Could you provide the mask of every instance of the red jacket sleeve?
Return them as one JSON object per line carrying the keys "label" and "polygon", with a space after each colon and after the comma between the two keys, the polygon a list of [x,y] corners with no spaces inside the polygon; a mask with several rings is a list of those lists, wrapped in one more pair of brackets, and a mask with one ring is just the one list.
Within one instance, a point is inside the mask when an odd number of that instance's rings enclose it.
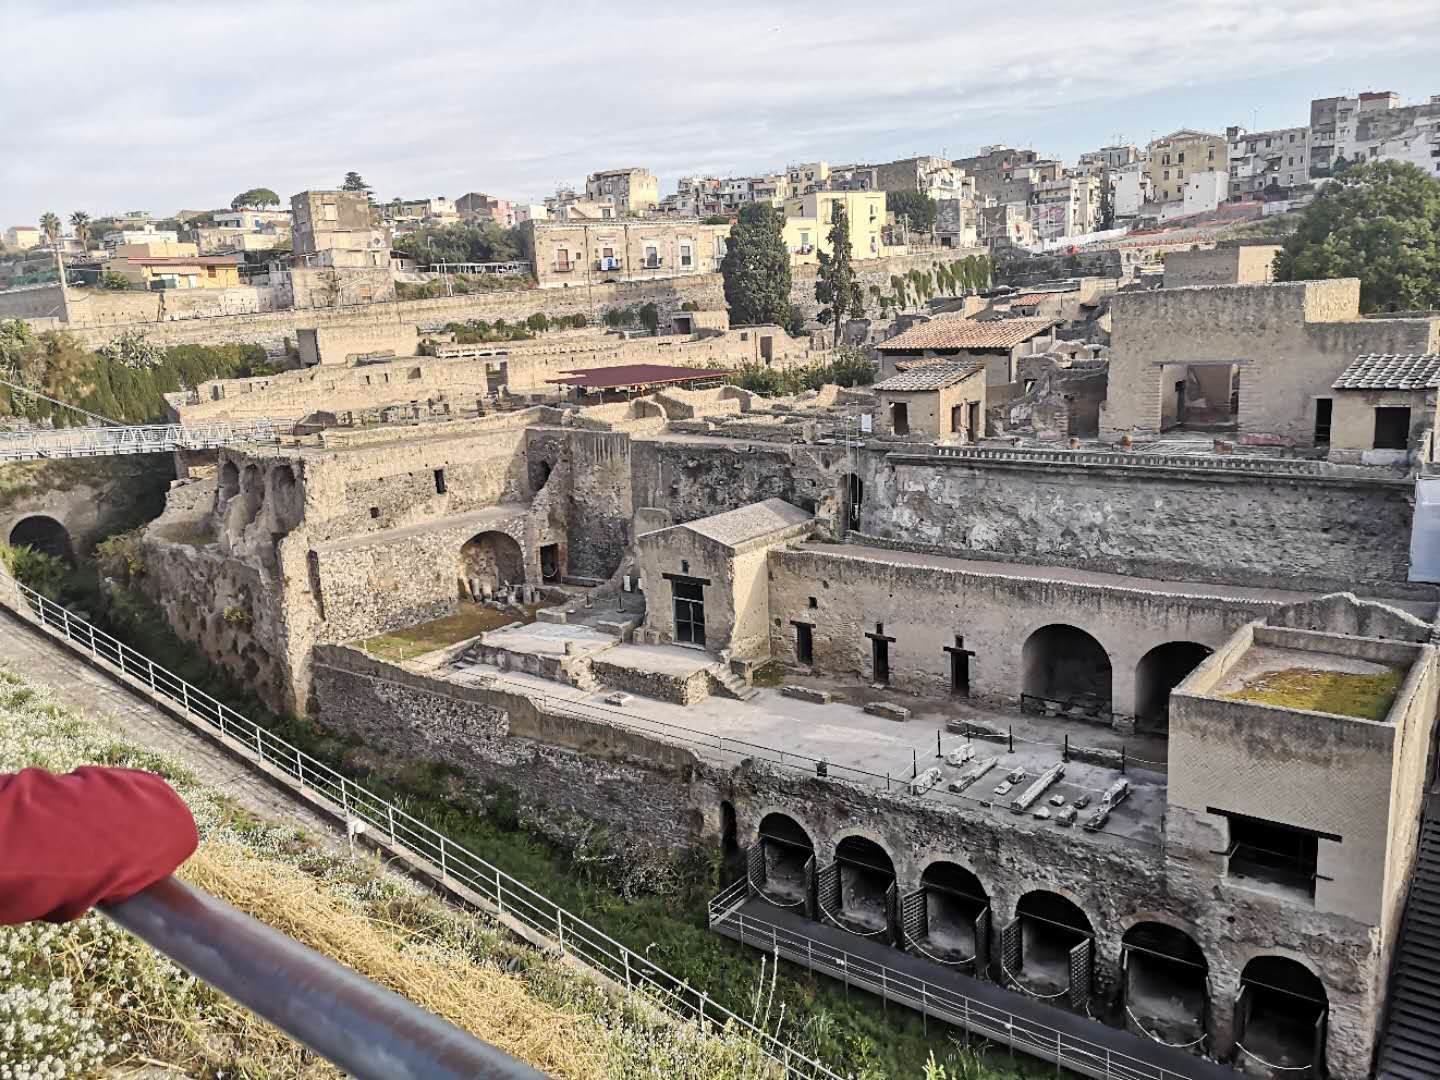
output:
{"label": "red jacket sleeve", "polygon": [[78,917],[99,902],[122,900],[167,876],[194,852],[199,838],[188,807],[162,778],[146,772],[118,768],[84,767],[64,776],[33,768],[0,777],[0,925],[40,919],[61,923]]}

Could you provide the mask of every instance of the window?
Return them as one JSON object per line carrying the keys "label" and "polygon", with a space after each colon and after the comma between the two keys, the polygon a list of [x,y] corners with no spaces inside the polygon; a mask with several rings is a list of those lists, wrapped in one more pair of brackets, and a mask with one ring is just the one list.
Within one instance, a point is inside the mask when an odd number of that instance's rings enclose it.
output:
{"label": "window", "polygon": [[1168,181],[1170,178],[1170,169],[1164,169],[1162,179]]}
{"label": "window", "polygon": [[1314,897],[1318,863],[1318,841],[1321,837],[1338,841],[1340,837],[1211,808],[1207,810],[1227,818],[1229,827],[1228,872],[1229,877],[1284,887],[1310,898]]}
{"label": "window", "polygon": [[324,203],[322,209],[322,216],[325,221],[333,221],[337,220],[337,206],[333,203]]}
{"label": "window", "polygon": [[1184,152],[1179,152],[1177,158],[1177,163],[1183,163],[1185,159],[1185,155]]}
{"label": "window", "polygon": [[692,265],[692,247],[688,244],[680,244],[680,262],[682,267],[688,267]]}
{"label": "window", "polygon": [[380,510],[378,506],[373,506],[368,509],[371,519],[378,519],[380,516]]}
{"label": "window", "polygon": [[652,268],[659,266],[660,262],[658,255],[658,251],[656,247],[647,245],[644,249],[646,266]]}
{"label": "window", "polygon": [[1409,407],[1376,407],[1375,412],[1375,423],[1374,448],[1401,450],[1408,449],[1411,411]]}
{"label": "window", "polygon": [[445,494],[447,491],[447,487],[444,468],[440,468],[433,471],[433,475],[435,490],[437,494]]}

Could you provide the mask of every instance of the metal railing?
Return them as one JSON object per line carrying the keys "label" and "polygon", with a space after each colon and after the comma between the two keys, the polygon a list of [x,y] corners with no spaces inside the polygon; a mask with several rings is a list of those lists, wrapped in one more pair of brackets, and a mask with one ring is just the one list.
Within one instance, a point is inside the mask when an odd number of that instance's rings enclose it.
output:
{"label": "metal railing", "polygon": [[747,882],[742,879],[716,896],[709,904],[709,926],[714,930],[816,971],[958,1026],[971,1033],[1101,1080],[1188,1080],[1187,1075],[1085,1040],[1003,1008],[764,920],[743,914],[739,909],[748,899]]}
{"label": "metal railing", "polygon": [[1199,470],[1233,473],[1280,473],[1296,475],[1330,475],[1326,462],[1312,460],[1264,457],[1163,454],[1143,451],[1051,450],[1020,448],[965,447],[937,445],[911,455],[988,462],[1002,462]]}
{"label": "metal railing", "polygon": [[101,905],[99,911],[204,982],[223,993],[359,1080],[544,1080],[544,1075],[456,1026],[216,898],[170,876],[122,902]]}
{"label": "metal railing", "polygon": [[195,424],[164,424],[125,426],[91,426],[0,433],[0,463],[42,459],[59,459],[213,449],[239,444],[274,444],[291,426],[288,421],[256,419],[242,422],[221,421]]}
{"label": "metal railing", "polygon": [[98,662],[123,674],[227,741],[230,751],[295,781],[344,819],[352,836],[381,838],[405,862],[445,883],[463,885],[481,906],[520,923],[552,940],[561,952],[633,990],[675,1016],[713,1032],[729,1031],[750,1040],[789,1077],[840,1080],[839,1075],[660,967],[404,810],[310,755],[7,574],[0,572],[0,604],[63,637]]}

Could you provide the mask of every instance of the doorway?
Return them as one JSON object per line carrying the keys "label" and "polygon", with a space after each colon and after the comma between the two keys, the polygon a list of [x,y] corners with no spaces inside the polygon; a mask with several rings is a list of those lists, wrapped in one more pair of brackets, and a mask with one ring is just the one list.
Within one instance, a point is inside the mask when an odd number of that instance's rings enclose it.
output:
{"label": "doorway", "polygon": [[811,624],[794,622],[795,634],[795,648],[797,664],[813,665],[813,628]]}
{"label": "doorway", "polygon": [[967,430],[968,437],[971,442],[978,442],[985,432],[981,429],[980,406],[978,402],[971,402],[967,404],[968,416]]}
{"label": "doorway", "polygon": [[1331,437],[1333,399],[1327,398],[1317,398],[1314,428],[1314,445],[1319,446],[1329,446]]}
{"label": "doorway", "polygon": [[678,643],[703,647],[705,643],[705,634],[703,586],[693,581],[672,581],[672,590],[674,602],[675,637]]}
{"label": "doorway", "polygon": [[904,403],[893,403],[891,407],[892,411],[892,430],[895,435],[905,435],[909,433],[908,412],[908,405]]}
{"label": "doorway", "polygon": [[888,641],[882,637],[872,635],[872,660],[873,682],[883,684],[888,684],[890,677],[888,650]]}
{"label": "doorway", "polygon": [[558,582],[561,576],[559,548],[559,543],[540,545],[540,561],[543,581],[549,583]]}
{"label": "doorway", "polygon": [[1374,449],[1408,450],[1411,412],[1409,407],[1375,407],[1375,426]]}
{"label": "doorway", "polygon": [[950,656],[951,686],[952,695],[966,697],[970,696],[970,659],[974,654],[973,650],[965,649],[963,635],[955,635],[954,646],[946,646],[945,650]]}

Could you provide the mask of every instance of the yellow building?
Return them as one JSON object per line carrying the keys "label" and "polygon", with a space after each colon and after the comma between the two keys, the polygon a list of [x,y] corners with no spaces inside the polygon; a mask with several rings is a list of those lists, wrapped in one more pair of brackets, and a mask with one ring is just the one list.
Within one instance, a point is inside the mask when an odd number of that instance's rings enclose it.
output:
{"label": "yellow building", "polygon": [[121,256],[112,259],[104,266],[107,271],[121,274],[136,287],[147,290],[182,289],[220,289],[239,286],[240,282],[237,263],[228,258],[191,256],[153,256],[136,254]]}
{"label": "yellow building", "polygon": [[829,233],[832,227],[833,207],[837,204],[844,206],[849,222],[852,260],[876,259],[886,253],[882,230],[886,223],[885,193],[878,191],[829,191],[788,198],[784,201],[785,223],[783,232],[785,241],[795,263],[815,261],[819,252],[830,253]]}
{"label": "yellow building", "polygon": [[1182,129],[1149,143],[1146,171],[1149,177],[1154,201],[1162,203],[1183,199],[1186,178],[1194,173],[1217,171],[1228,175],[1228,144],[1224,136]]}

